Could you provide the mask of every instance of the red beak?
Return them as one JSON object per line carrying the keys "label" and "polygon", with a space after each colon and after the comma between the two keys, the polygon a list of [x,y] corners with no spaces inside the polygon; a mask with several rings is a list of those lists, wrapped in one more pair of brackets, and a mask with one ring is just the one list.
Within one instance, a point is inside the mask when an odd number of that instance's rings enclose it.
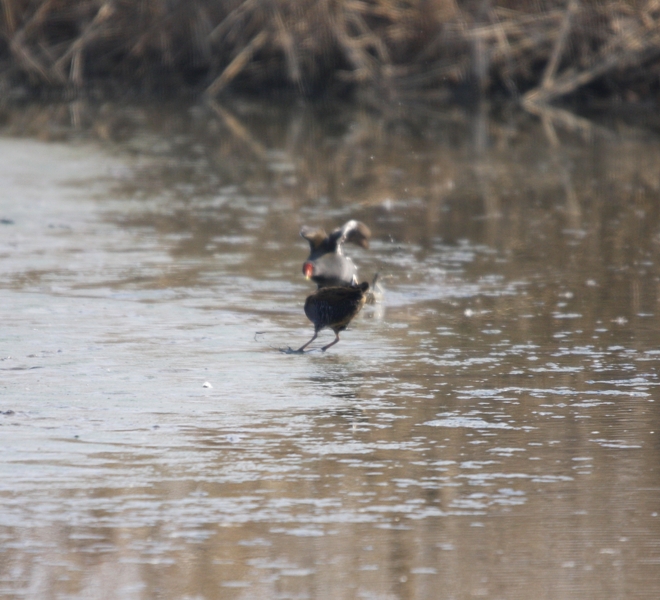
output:
{"label": "red beak", "polygon": [[310,262],[305,262],[303,265],[303,273],[306,279],[310,279],[313,274],[314,268],[312,263]]}

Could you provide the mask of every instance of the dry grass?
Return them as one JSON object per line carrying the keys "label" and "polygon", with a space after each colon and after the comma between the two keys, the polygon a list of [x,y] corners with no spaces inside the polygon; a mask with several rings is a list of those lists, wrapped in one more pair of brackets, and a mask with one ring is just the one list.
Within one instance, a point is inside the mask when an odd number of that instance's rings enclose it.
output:
{"label": "dry grass", "polygon": [[6,90],[20,85],[33,89],[75,90],[110,82],[132,89],[177,89],[203,90],[213,98],[229,89],[248,89],[261,92],[277,87],[292,88],[302,95],[365,89],[382,100],[446,93],[468,83],[485,93],[504,89],[511,95],[523,97],[525,105],[542,105],[599,81],[606,91],[619,93],[633,85],[636,95],[651,93],[660,72],[660,0],[540,0],[536,2],[479,0],[123,0],[0,0],[0,83]]}

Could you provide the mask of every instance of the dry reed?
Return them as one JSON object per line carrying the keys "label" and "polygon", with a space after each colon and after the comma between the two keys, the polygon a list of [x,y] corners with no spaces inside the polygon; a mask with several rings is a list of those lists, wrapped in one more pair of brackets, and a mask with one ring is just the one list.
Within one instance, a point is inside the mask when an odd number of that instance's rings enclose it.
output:
{"label": "dry reed", "polygon": [[533,109],[599,81],[607,94],[633,90],[636,96],[653,93],[660,70],[660,0],[547,0],[538,2],[471,0],[135,0],[0,0],[0,89],[72,90],[121,84],[121,89],[204,91],[213,98],[229,89],[266,92],[275,88],[291,88],[304,96],[321,92],[341,94],[354,89],[370,91],[378,99],[398,99],[451,92],[468,84],[486,94],[503,90]]}

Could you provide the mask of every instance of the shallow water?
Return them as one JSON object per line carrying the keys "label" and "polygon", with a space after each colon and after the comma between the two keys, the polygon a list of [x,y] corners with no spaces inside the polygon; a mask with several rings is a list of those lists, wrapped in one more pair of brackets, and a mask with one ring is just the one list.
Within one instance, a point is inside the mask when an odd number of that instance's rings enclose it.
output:
{"label": "shallow water", "polygon": [[[0,596],[4,598],[198,598],[530,598],[655,598],[660,587],[659,362],[660,143],[656,136],[614,122],[595,127],[588,140],[520,115],[450,112],[385,117],[347,109],[320,115],[312,108],[277,109],[244,106],[227,113],[162,107],[93,112],[48,115],[60,141],[38,141],[15,114],[0,137],[0,292],[3,326],[0,332]],[[382,305],[368,306],[328,353],[318,351],[331,332],[305,356],[282,353],[312,336],[301,307],[310,288],[300,271],[307,249],[297,232],[301,224],[339,225],[351,217],[367,222],[375,234],[370,250],[346,248],[367,280],[380,271],[387,287]]]}

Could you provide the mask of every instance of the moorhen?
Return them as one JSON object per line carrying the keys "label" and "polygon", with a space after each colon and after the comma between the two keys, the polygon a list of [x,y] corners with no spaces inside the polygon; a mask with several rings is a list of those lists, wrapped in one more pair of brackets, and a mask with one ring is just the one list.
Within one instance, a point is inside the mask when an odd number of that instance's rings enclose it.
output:
{"label": "moorhen", "polygon": [[319,332],[326,327],[333,330],[336,337],[332,342],[323,347],[321,351],[326,351],[327,349],[340,341],[339,332],[345,330],[350,322],[359,312],[365,303],[369,285],[366,281],[354,287],[342,286],[322,287],[307,297],[304,308],[306,316],[314,325],[314,333],[312,338],[296,351],[303,352],[306,347],[317,338]]}
{"label": "moorhen", "polygon": [[311,278],[317,285],[319,289],[330,286],[357,286],[357,269],[352,260],[343,254],[342,246],[346,242],[355,244],[368,249],[371,233],[369,229],[364,223],[354,220],[350,220],[341,227],[336,229],[328,235],[324,229],[305,226],[300,230],[300,235],[310,243],[310,253],[303,266],[303,273],[307,279]]}

